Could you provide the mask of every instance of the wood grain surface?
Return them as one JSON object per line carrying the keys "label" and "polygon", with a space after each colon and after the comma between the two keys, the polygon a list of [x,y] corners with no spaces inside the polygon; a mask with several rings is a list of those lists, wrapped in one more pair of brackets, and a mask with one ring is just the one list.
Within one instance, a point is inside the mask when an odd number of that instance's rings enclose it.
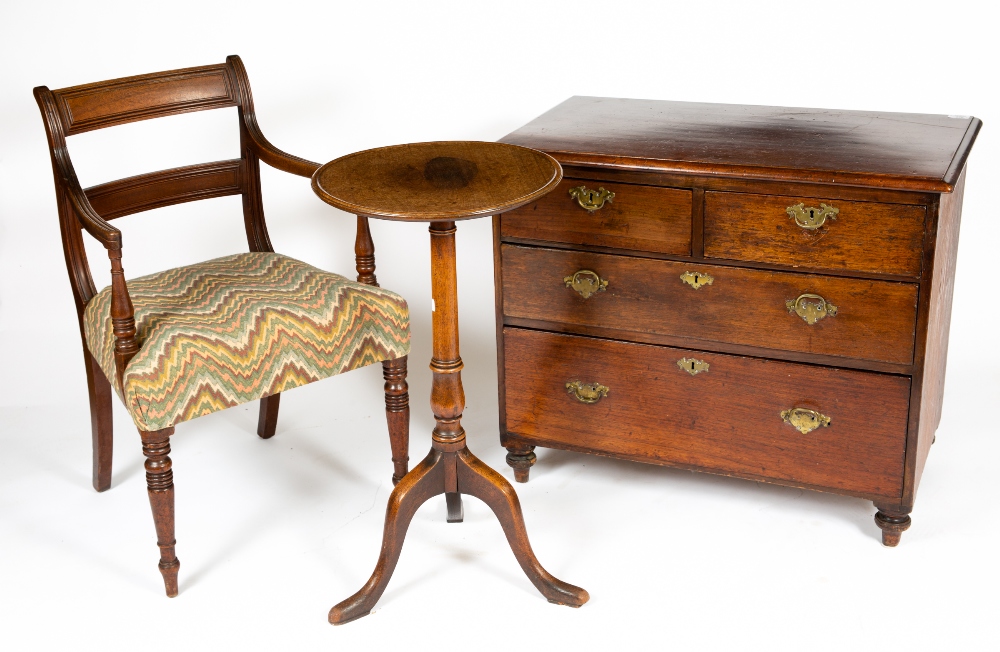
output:
{"label": "wood grain surface", "polygon": [[[649,186],[608,183],[583,179],[564,179],[554,191],[542,198],[519,209],[504,213],[500,236],[584,245],[592,245],[688,256],[691,250],[692,231],[691,227],[692,191]],[[596,211],[588,212],[569,193],[569,189],[583,185],[590,189],[604,188],[615,193],[613,200]]]}
{"label": "wood grain surface", "polygon": [[[647,332],[767,348],[907,364],[912,362],[918,286],[912,284],[728,267],[503,244],[501,248],[505,316],[619,329],[621,339],[630,339],[629,332]],[[837,307],[837,313],[810,324],[788,310],[786,302],[807,293],[819,295]],[[580,270],[591,270],[608,282],[607,287],[585,299],[563,281]],[[689,271],[713,277],[713,283],[696,289],[680,280],[681,275]]]}
{"label": "wood grain surface", "polygon": [[[901,492],[910,379],[905,377],[837,369],[507,328],[505,332],[506,421],[509,434],[533,442],[745,477],[825,488],[837,492],[898,501]],[[797,407],[815,410],[831,418],[831,425],[803,434],[782,420],[780,412]],[[593,404],[581,403],[564,388],[569,381],[598,382],[610,388],[606,397]],[[676,366],[680,358],[695,358],[709,364],[709,370],[693,376]]]}
{"label": "wood grain surface", "polygon": [[548,155],[526,148],[498,143],[466,141],[447,141],[399,145],[368,150],[341,157],[322,166],[313,176],[313,189],[323,201],[352,214],[404,221],[449,221],[491,215],[511,210],[534,200],[551,191],[563,177],[560,165]]}
{"label": "wood grain surface", "polygon": [[509,143],[533,147],[550,153],[565,165],[582,165],[674,173],[810,182],[938,192],[951,192],[982,123],[974,117],[681,102],[578,96],[569,99],[502,139]]}
{"label": "wood grain surface", "polygon": [[[705,192],[705,257],[752,261],[820,269],[854,270],[864,272],[903,275],[915,278],[920,277],[925,214],[924,207],[868,202],[853,202],[812,197],[773,196],[754,194]],[[786,212],[787,208],[801,203],[806,207],[818,208],[824,203],[839,209],[839,213],[816,230],[802,229]]]}
{"label": "wood grain surface", "polygon": [[67,135],[147,119],[187,112],[235,106],[239,104],[236,86],[226,63],[116,79],[60,89],[58,93],[58,106]]}

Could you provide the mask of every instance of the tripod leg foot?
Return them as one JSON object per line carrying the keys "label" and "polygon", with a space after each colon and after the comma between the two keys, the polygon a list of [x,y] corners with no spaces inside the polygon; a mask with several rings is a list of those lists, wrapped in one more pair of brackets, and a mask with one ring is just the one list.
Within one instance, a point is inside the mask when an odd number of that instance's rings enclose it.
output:
{"label": "tripod leg foot", "polygon": [[464,519],[464,511],[461,494],[456,492],[446,492],[447,512],[447,523],[461,523]]}
{"label": "tripod leg foot", "polygon": [[406,532],[415,512],[429,498],[443,493],[444,483],[444,470],[439,452],[432,450],[422,462],[399,481],[389,498],[386,515],[381,552],[373,574],[361,590],[332,608],[327,619],[333,625],[343,624],[368,615],[379,599],[387,586],[399,557]]}
{"label": "tripod leg foot", "polygon": [[522,569],[536,588],[551,602],[578,608],[590,599],[586,590],[564,582],[549,574],[539,563],[530,546],[518,498],[512,486],[497,472],[483,463],[466,449],[458,453],[458,482],[461,492],[475,496],[490,506],[501,524],[516,558]]}

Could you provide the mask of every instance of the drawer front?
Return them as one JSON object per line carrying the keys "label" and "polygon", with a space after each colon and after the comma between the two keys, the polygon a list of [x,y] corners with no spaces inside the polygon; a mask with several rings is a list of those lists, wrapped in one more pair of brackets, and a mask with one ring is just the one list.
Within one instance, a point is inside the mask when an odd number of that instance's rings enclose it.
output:
{"label": "drawer front", "polygon": [[905,364],[912,362],[918,287],[914,284],[751,269],[511,245],[502,245],[503,308],[505,316],[658,334],[784,350]]}
{"label": "drawer front", "polygon": [[921,206],[856,202],[817,198],[705,192],[704,243],[706,257],[749,261],[834,270],[848,270],[916,277],[920,276],[925,209]]}
{"label": "drawer front", "polygon": [[[869,497],[898,499],[901,495],[910,380],[906,377],[830,368],[509,328],[504,328],[506,413],[507,432],[529,441],[747,477],[818,487]],[[705,369],[694,375],[686,370],[693,364]],[[801,432],[822,421],[829,418],[828,425]]]}
{"label": "drawer front", "polygon": [[[501,236],[565,243],[599,246],[690,256],[691,236],[692,191],[647,186],[609,183],[565,178],[556,189],[538,201],[504,214],[501,220]],[[589,190],[603,189],[614,193],[614,197],[595,210],[587,211],[569,191],[582,186]]]}

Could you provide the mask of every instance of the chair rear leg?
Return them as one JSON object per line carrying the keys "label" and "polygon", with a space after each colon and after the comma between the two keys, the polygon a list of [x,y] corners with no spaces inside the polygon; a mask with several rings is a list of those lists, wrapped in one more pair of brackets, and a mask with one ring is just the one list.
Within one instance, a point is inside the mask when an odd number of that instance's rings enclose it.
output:
{"label": "chair rear leg", "polygon": [[92,484],[99,493],[106,490],[111,486],[113,447],[112,395],[111,385],[93,355],[84,346],[85,364],[87,377],[91,416],[92,434]]}
{"label": "chair rear leg", "polygon": [[275,434],[280,400],[280,392],[276,394],[260,399],[260,405],[257,433],[261,439],[269,439]]}
{"label": "chair rear leg", "polygon": [[398,359],[382,361],[385,393],[386,412],[394,470],[392,478],[393,484],[397,484],[408,471],[409,422],[410,418],[408,387],[406,380],[407,368],[407,355]]}
{"label": "chair rear leg", "polygon": [[160,549],[159,569],[163,577],[167,597],[176,597],[178,590],[177,576],[180,564],[175,554],[175,525],[172,462],[169,456],[170,451],[169,438],[174,432],[174,427],[154,431],[140,431],[143,453],[146,458],[145,467],[146,471],[147,489],[157,535],[157,544]]}

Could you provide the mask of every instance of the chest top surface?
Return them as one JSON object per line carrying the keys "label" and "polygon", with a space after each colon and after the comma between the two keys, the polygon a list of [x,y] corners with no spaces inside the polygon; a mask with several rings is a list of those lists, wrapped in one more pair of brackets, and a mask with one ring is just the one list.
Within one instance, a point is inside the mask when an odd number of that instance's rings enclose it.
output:
{"label": "chest top surface", "polygon": [[670,173],[841,184],[913,191],[950,192],[958,179],[982,122],[975,117],[660,101],[576,96],[572,97],[504,138],[502,142],[530,147],[550,153],[563,164],[654,170]]}
{"label": "chest top surface", "polygon": [[314,173],[312,186],[319,197],[333,206],[357,215],[404,221],[446,221],[490,215],[513,209],[535,200],[553,189],[563,177],[559,162],[542,152],[502,143],[466,141],[445,141],[389,146],[350,154],[325,164]]}

